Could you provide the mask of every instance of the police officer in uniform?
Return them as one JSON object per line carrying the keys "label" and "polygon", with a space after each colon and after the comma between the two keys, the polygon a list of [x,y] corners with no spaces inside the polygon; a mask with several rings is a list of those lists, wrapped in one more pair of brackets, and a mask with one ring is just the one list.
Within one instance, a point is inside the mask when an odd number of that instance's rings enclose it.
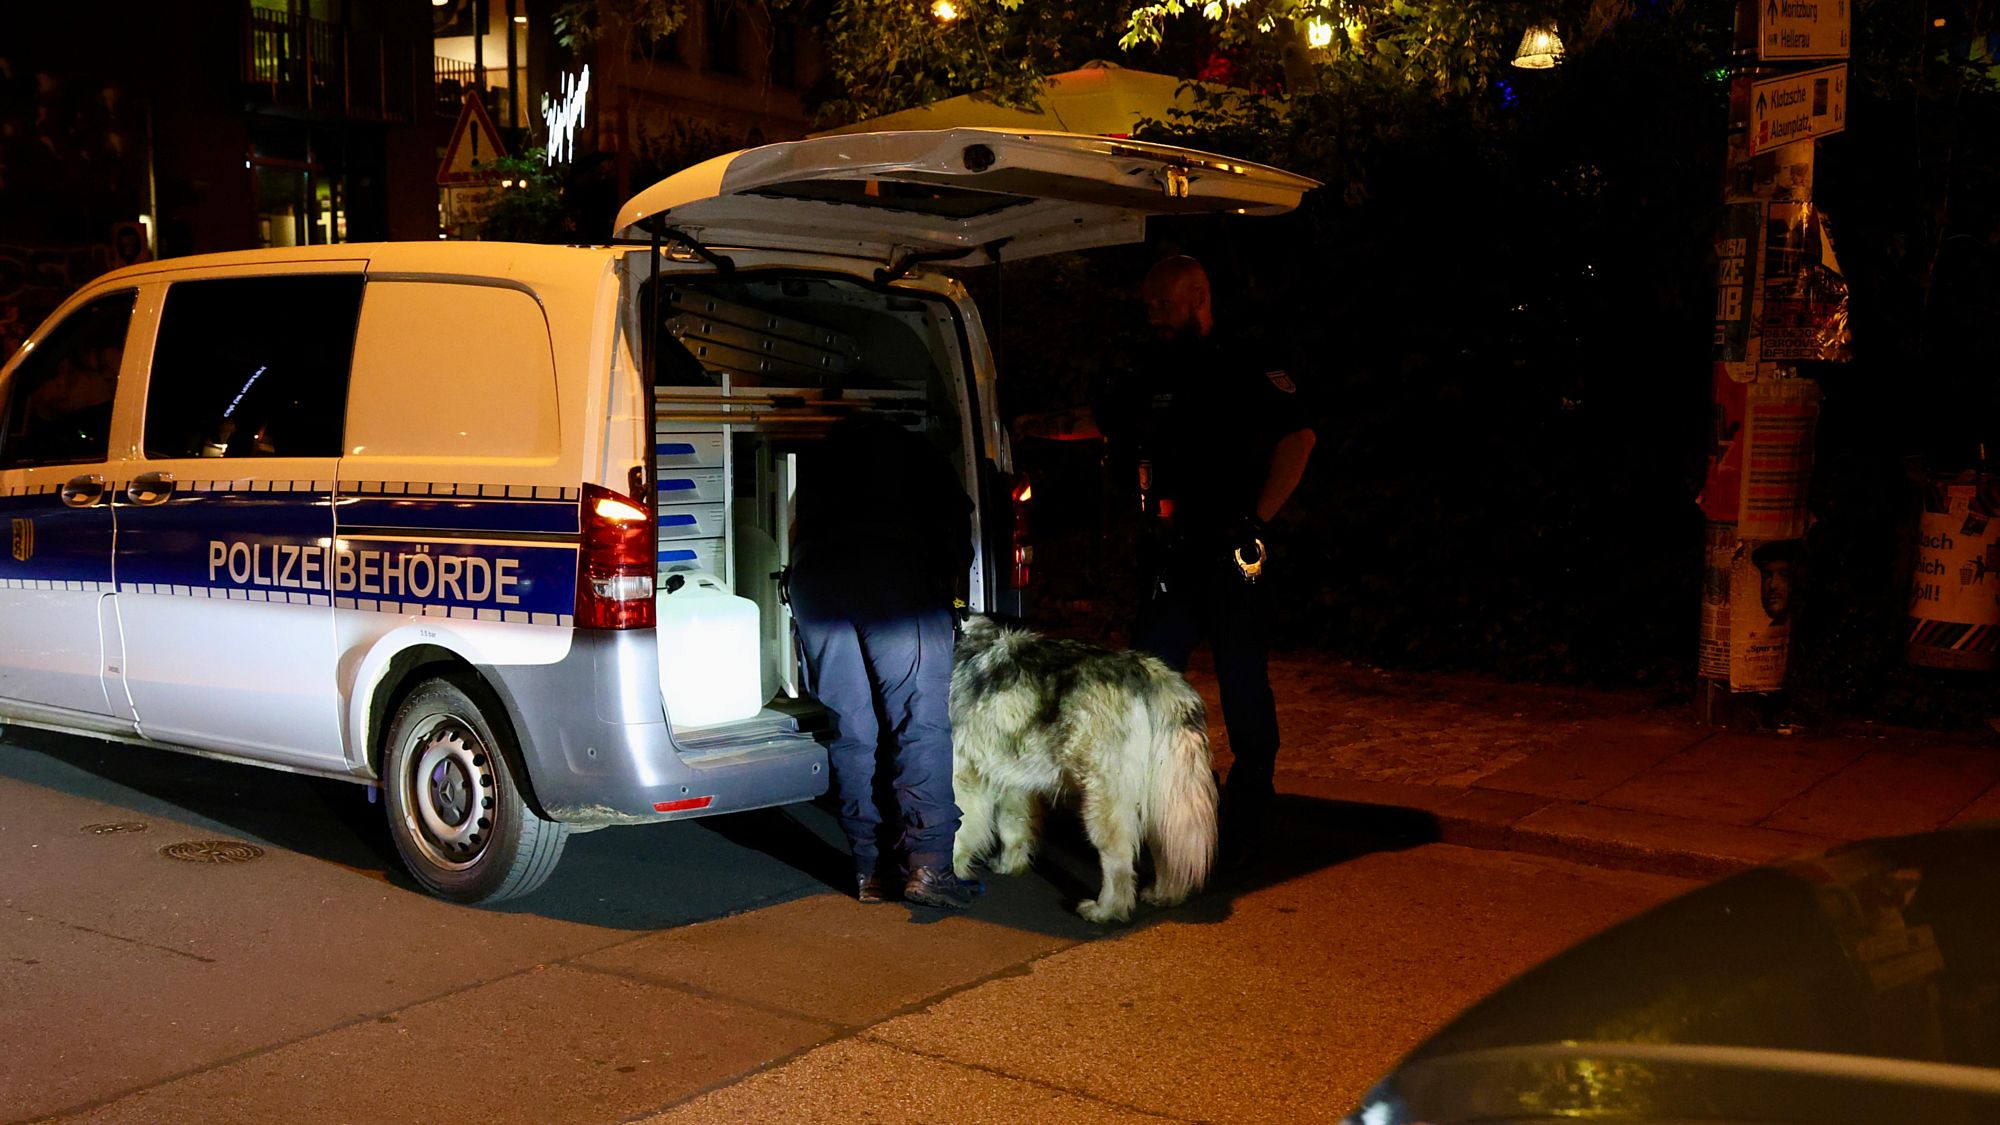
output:
{"label": "police officer in uniform", "polygon": [[1211,646],[1234,763],[1224,790],[1222,844],[1225,865],[1248,862],[1261,846],[1271,803],[1279,734],[1268,672],[1270,596],[1264,568],[1268,525],[1300,482],[1315,441],[1304,401],[1286,366],[1262,342],[1215,322],[1207,273],[1194,258],[1164,258],[1149,270],[1141,289],[1149,324],[1160,347],[1158,361],[1089,411],[1030,417],[1020,429],[1025,436],[1108,437],[1135,470],[1148,526],[1139,561],[1146,587],[1133,632],[1133,645],[1183,672],[1194,646],[1205,638]]}
{"label": "police officer in uniform", "polygon": [[[838,729],[829,751],[839,820],[851,847],[860,902],[885,902],[899,886],[904,900],[947,909],[967,906],[974,888],[952,875],[951,859],[960,813],[954,798],[948,701],[955,637],[953,596],[971,561],[970,499],[941,453],[920,436],[887,417],[862,411],[832,426],[824,443],[803,455],[796,498],[795,554],[788,589],[812,692],[834,713]],[[891,751],[887,789],[893,789],[894,818],[886,820],[877,800],[878,748]]]}

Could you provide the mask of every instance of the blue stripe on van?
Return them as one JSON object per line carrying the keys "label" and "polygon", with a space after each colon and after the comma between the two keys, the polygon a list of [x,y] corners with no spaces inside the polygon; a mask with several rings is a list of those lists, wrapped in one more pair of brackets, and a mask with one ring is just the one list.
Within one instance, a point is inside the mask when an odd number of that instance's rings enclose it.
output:
{"label": "blue stripe on van", "polygon": [[661,456],[671,456],[692,455],[696,453],[696,447],[693,443],[679,442],[655,444],[655,454]]}
{"label": "blue stripe on van", "polygon": [[576,502],[506,499],[444,498],[387,498],[341,496],[335,505],[339,525],[375,528],[408,528],[419,534],[423,530],[540,534],[576,534],[579,530],[579,510]]}
{"label": "blue stripe on van", "polygon": [[[0,581],[110,583],[113,517],[108,503],[90,508],[69,508],[55,491],[0,496]],[[16,546],[29,557],[20,560],[15,557]]]}
{"label": "blue stripe on van", "polygon": [[658,553],[659,562],[696,561],[697,553],[692,550],[663,550]]}
{"label": "blue stripe on van", "polygon": [[[512,544],[453,538],[425,539],[425,532],[484,531],[499,539],[523,525],[553,527],[551,513],[560,508],[568,513],[568,531],[575,532],[575,502],[425,500],[398,521],[409,525],[415,513],[435,516],[429,527],[398,527],[382,535],[333,533],[331,495],[321,492],[189,491],[156,508],[120,507],[116,578],[121,592],[279,598],[295,594],[336,598],[336,604],[409,613],[424,607],[540,615],[552,623],[574,611],[577,545]],[[495,523],[502,527],[450,527],[470,522]],[[368,500],[356,504],[393,505],[398,501]],[[465,508],[481,505],[494,511],[471,513]]]}
{"label": "blue stripe on van", "polygon": [[[504,539],[509,534],[576,534],[576,501],[366,499],[337,509],[346,523],[355,509],[389,525],[378,534],[333,534],[333,498],[326,492],[189,487],[158,507],[104,504],[90,509],[68,509],[54,491],[0,495],[0,581],[110,583],[115,575],[118,590],[131,594],[338,599],[338,604],[412,612],[424,607],[531,615],[553,622],[574,612],[577,548],[574,543],[510,544],[462,538],[465,531]],[[28,560],[14,559],[15,520],[25,521],[18,535]],[[428,530],[443,536],[424,542]],[[119,532],[114,551],[113,519]]]}

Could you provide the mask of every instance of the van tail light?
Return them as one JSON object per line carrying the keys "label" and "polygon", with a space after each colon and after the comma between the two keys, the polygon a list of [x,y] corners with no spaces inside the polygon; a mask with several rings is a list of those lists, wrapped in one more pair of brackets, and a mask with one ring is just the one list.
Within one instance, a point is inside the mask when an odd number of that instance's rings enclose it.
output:
{"label": "van tail light", "polygon": [[1031,479],[1025,474],[1019,474],[1014,479],[1010,494],[1011,506],[1010,564],[1003,579],[1003,587],[1011,589],[1023,589],[1029,586],[1032,577],[1033,547],[1030,536],[1029,503],[1032,498]]}
{"label": "van tail light", "polygon": [[646,504],[600,486],[583,484],[581,506],[581,548],[579,556],[575,620],[577,627],[616,629],[652,628],[655,624],[656,533],[654,515]]}

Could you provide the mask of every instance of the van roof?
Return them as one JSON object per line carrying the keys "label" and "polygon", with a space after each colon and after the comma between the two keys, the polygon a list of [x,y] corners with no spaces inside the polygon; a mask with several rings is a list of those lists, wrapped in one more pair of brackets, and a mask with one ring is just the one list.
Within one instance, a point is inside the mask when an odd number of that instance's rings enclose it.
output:
{"label": "van roof", "polygon": [[450,240],[424,241],[402,241],[302,246],[231,251],[164,258],[121,268],[93,281],[138,280],[172,272],[226,267],[362,262],[402,270],[431,269],[505,276],[523,267],[545,267],[558,263],[573,264],[581,251],[606,255],[619,252],[609,247]]}

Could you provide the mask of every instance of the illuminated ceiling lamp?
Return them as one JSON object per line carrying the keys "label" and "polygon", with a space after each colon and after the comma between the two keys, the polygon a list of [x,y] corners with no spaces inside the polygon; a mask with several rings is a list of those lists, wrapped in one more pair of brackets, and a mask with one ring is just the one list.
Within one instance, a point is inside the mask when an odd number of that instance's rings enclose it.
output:
{"label": "illuminated ceiling lamp", "polygon": [[1563,46],[1553,21],[1531,26],[1525,33],[1513,61],[1513,66],[1530,69],[1551,69],[1563,60]]}

